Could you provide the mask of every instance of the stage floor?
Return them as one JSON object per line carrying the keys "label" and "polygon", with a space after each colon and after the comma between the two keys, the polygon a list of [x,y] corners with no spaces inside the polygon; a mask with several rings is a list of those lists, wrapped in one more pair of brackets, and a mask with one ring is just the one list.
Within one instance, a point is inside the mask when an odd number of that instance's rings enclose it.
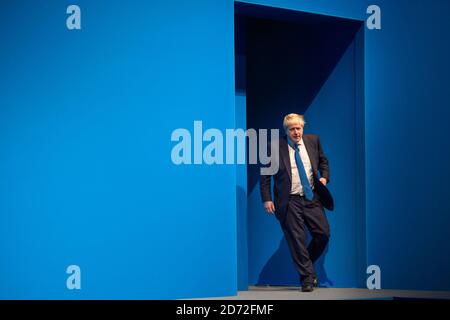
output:
{"label": "stage floor", "polygon": [[293,300],[343,300],[366,299],[385,299],[389,300],[396,299],[450,299],[450,291],[420,291],[398,290],[373,290],[353,288],[316,288],[312,293],[303,293],[299,291],[299,287],[262,286],[251,286],[248,291],[239,291],[237,296],[216,297],[212,298],[205,298],[205,300]]}

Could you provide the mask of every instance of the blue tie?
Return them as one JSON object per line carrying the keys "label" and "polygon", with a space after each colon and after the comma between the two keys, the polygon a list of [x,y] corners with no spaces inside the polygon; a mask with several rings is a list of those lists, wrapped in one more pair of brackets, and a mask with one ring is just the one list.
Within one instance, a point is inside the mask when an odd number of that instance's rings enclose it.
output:
{"label": "blue tie", "polygon": [[308,200],[312,200],[313,198],[313,192],[312,190],[308,179],[306,173],[303,163],[300,156],[300,152],[298,144],[294,144],[289,138],[288,140],[290,145],[294,147],[295,153],[295,159],[300,178],[301,183],[303,188],[305,198]]}

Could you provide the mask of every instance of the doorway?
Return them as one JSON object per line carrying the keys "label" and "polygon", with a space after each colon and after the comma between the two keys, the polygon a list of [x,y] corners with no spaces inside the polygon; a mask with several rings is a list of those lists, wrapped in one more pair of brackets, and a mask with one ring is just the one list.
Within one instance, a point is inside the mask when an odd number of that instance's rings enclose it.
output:
{"label": "doorway", "polygon": [[[329,187],[335,198],[335,210],[327,213],[331,229],[330,243],[324,254],[315,266],[321,285],[331,287],[363,287],[365,282],[366,252],[365,217],[364,123],[364,22],[360,21],[237,2],[235,6],[235,68],[236,90],[236,126],[240,128],[267,129],[277,128],[283,133],[282,122],[284,115],[293,112],[306,115],[305,133],[318,134],[329,161],[331,178]],[[259,167],[249,165],[237,168],[237,184],[238,290],[245,290],[252,285],[299,285],[299,279],[292,263],[287,245],[277,219],[264,213],[259,190]]]}

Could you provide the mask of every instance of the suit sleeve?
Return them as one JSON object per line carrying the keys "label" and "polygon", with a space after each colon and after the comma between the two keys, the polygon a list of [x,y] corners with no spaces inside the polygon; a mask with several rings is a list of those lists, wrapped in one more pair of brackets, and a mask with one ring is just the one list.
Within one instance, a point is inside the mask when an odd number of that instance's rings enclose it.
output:
{"label": "suit sleeve", "polygon": [[[261,174],[260,177],[260,189],[262,202],[271,201],[273,201],[272,196],[271,183],[272,175],[265,175]],[[269,164],[261,164],[261,167],[265,167],[269,166]],[[271,150],[272,145],[269,141],[269,150]]]}
{"label": "suit sleeve", "polygon": [[326,179],[328,184],[330,180],[329,167],[328,160],[323,151],[320,141],[319,137],[318,139],[318,146],[319,160],[319,164],[318,168],[320,173],[320,176]]}
{"label": "suit sleeve", "polygon": [[267,175],[261,175],[260,178],[260,185],[261,197],[263,202],[270,201],[272,201],[271,184],[271,177],[273,176]]}

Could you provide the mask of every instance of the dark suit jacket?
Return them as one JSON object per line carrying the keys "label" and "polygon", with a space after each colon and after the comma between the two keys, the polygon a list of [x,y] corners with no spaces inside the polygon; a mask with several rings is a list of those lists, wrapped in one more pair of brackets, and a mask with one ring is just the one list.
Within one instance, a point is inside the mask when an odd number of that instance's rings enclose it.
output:
{"label": "dark suit jacket", "polygon": [[[289,148],[286,137],[279,140],[279,171],[273,176],[274,180],[274,192],[275,200],[272,199],[271,188],[271,175],[261,175],[260,187],[263,202],[268,201],[274,201],[276,217],[282,222],[284,221],[286,215],[292,184],[292,176],[290,159],[289,154]],[[318,181],[318,173],[329,182],[330,182],[328,161],[322,149],[318,135],[307,134],[309,135],[303,135],[303,141],[311,162],[315,182]],[[317,196],[315,187],[315,197]]]}

